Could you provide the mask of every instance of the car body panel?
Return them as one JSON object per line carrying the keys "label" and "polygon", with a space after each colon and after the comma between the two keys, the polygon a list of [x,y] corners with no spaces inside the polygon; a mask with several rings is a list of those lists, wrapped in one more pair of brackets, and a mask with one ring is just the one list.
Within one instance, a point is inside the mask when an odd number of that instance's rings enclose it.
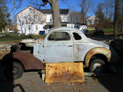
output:
{"label": "car body panel", "polygon": [[6,62],[10,63],[11,61],[15,59],[15,61],[18,60],[23,64],[25,70],[38,69],[45,69],[44,65],[43,65],[42,61],[37,58],[32,55],[34,54],[28,53],[15,52],[11,52],[13,53],[10,53],[4,56],[2,60],[3,61],[5,61],[2,63]]}
{"label": "car body panel", "polygon": [[[39,40],[36,40],[34,44],[34,56],[35,56],[41,60],[43,60],[43,63],[53,63],[66,62],[83,61],[84,61],[84,60],[86,56],[86,55],[90,50],[93,51],[95,49],[92,48],[96,48],[97,48],[94,53],[97,54],[95,53],[101,54],[101,53],[105,55],[107,55],[103,51],[101,52],[102,49],[98,48],[100,47],[106,49],[104,50],[108,50],[109,48],[109,46],[107,44],[97,41],[87,38],[82,32],[76,29],[72,28],[61,27],[63,28],[54,29],[49,32],[43,41]],[[61,31],[62,29],[62,32],[68,32],[70,35],[71,39],[68,41],[48,41],[48,38],[50,34],[54,32],[58,32]],[[78,40],[75,40],[73,36],[73,34],[74,32],[79,34],[80,35],[82,39]],[[100,52],[96,50],[99,49],[100,49]],[[89,58],[88,60],[86,60],[88,63]],[[88,57],[90,58],[89,55]],[[92,50],[90,49],[93,49],[93,50]],[[69,47],[70,46],[72,47]]]}
{"label": "car body panel", "polygon": [[89,66],[89,62],[92,56],[96,55],[97,54],[101,54],[105,56],[106,56],[108,63],[110,61],[111,57],[111,51],[105,48],[101,47],[98,47],[94,48],[88,51],[85,57],[85,66],[88,67]]}

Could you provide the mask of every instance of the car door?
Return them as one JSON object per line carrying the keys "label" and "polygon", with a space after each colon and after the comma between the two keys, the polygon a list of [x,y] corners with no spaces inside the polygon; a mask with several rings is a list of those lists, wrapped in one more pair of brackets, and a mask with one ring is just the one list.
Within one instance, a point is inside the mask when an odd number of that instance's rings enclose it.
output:
{"label": "car door", "polygon": [[88,41],[89,39],[88,40],[82,32],[73,32],[72,35],[73,33],[73,37],[74,49],[74,55],[73,55],[74,57],[74,61],[84,61],[86,55],[89,50],[97,46],[93,45],[94,44],[89,42],[91,41]]}
{"label": "car door", "polygon": [[67,62],[73,62],[73,42],[70,35],[69,31],[60,31],[56,32],[52,32],[47,38],[44,43],[44,59],[46,63],[52,63]]}

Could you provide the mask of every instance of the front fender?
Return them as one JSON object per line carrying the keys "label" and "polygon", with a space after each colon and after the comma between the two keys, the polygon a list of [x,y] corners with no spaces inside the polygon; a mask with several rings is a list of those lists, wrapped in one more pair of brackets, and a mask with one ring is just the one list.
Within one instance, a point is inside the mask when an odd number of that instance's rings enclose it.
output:
{"label": "front fender", "polygon": [[88,67],[89,65],[89,64],[91,57],[97,54],[101,54],[105,55],[108,61],[109,62],[111,58],[111,51],[108,49],[101,47],[98,47],[94,48],[88,51],[87,55],[86,53],[85,62],[85,66]]}
{"label": "front fender", "polygon": [[7,61],[7,62],[11,62],[11,59],[16,59],[20,61],[23,65],[25,69],[25,70],[36,69],[45,69],[45,68],[41,60],[40,60],[34,56],[32,55],[34,54],[28,53],[17,52],[13,52],[11,53],[10,53],[4,56],[2,60],[3,62],[3,63]]}

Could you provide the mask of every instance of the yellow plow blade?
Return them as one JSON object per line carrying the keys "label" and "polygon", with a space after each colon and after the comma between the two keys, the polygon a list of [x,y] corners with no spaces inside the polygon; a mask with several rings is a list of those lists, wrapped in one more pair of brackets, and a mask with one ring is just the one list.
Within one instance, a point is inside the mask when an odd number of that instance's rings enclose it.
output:
{"label": "yellow plow blade", "polygon": [[83,82],[84,80],[83,64],[84,63],[47,63],[46,66],[46,74],[45,83],[60,82]]}

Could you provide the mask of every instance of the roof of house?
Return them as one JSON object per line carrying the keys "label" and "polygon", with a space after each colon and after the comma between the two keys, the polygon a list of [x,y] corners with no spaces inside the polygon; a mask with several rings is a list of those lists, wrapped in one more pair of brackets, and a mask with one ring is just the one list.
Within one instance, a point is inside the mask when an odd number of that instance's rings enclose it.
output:
{"label": "roof of house", "polygon": [[[51,9],[37,9],[39,11],[45,14],[52,14],[52,12]],[[60,10],[60,14],[68,14],[69,11],[69,9],[59,9]],[[17,15],[29,7],[33,7],[30,5],[15,15]],[[33,8],[34,8],[34,7]],[[36,8],[35,8],[36,9]]]}
{"label": "roof of house", "polygon": [[[40,11],[45,14],[52,14],[52,13],[51,9],[37,9]],[[60,14],[68,14],[69,10],[70,9],[58,9],[60,10]]]}
{"label": "roof of house", "polygon": [[99,19],[94,15],[92,16],[87,18],[87,19],[91,19],[94,18]]}

